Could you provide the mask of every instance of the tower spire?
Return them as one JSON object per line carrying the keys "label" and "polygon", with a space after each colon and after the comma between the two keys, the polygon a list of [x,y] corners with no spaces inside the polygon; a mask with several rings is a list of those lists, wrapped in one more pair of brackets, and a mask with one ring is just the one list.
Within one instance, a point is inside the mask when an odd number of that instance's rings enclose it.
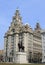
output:
{"label": "tower spire", "polygon": [[22,25],[22,17],[20,15],[19,9],[17,8],[14,16],[13,17],[13,22],[16,24]]}
{"label": "tower spire", "polygon": [[19,10],[17,7],[16,11],[15,16],[19,16],[20,15]]}
{"label": "tower spire", "polygon": [[41,29],[40,26],[40,24],[38,22],[36,25],[36,29]]}
{"label": "tower spire", "polygon": [[13,15],[13,19],[17,20],[21,20],[22,18],[20,15],[19,9],[17,7],[14,17]]}

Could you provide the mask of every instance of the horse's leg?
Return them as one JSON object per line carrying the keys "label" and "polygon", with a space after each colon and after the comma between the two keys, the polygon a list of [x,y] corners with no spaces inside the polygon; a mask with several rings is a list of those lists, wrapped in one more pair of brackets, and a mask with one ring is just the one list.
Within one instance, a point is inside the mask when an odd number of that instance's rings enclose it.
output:
{"label": "horse's leg", "polygon": [[24,53],[24,45],[22,48],[22,49]]}
{"label": "horse's leg", "polygon": [[20,49],[19,47],[19,51],[20,53]]}

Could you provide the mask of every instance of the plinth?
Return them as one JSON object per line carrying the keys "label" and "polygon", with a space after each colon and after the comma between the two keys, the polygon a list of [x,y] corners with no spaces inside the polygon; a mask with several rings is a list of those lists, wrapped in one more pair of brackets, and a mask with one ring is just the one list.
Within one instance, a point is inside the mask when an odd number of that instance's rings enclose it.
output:
{"label": "plinth", "polygon": [[24,63],[22,64],[27,63],[28,63],[27,58],[27,56],[25,52],[17,52],[16,55],[16,63]]}

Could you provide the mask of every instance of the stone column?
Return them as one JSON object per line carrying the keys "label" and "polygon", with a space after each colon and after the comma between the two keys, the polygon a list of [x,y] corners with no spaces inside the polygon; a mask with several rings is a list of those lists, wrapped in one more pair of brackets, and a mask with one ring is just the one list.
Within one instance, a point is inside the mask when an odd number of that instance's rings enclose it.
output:
{"label": "stone column", "polygon": [[25,52],[27,52],[27,48],[28,42],[28,37],[27,33],[23,33],[23,43],[25,48],[24,49]]}
{"label": "stone column", "polygon": [[44,36],[42,35],[41,34],[42,38],[42,62],[44,62],[45,61],[44,56]]}
{"label": "stone column", "polygon": [[29,60],[31,58],[32,59],[33,57],[33,36],[30,32],[28,35],[28,51],[27,56],[28,56],[28,61],[29,61],[33,62],[31,61],[33,60]]}
{"label": "stone column", "polygon": [[[11,47],[11,36],[8,36],[8,57],[10,55]],[[9,50],[10,50],[10,51],[9,52]]]}
{"label": "stone column", "polygon": [[8,47],[7,52],[8,60],[9,62],[9,59],[11,55],[10,56],[11,48],[11,36],[8,36]]}
{"label": "stone column", "polygon": [[17,34],[16,33],[15,38],[16,48],[16,52],[18,52],[18,47],[19,39],[19,35]]}
{"label": "stone column", "polygon": [[6,58],[5,55],[6,57],[6,45],[7,39],[8,38],[4,37],[4,62]]}
{"label": "stone column", "polygon": [[27,55],[28,51],[27,53],[28,49],[28,33],[23,33],[23,43],[25,48],[24,49],[25,52],[23,53],[25,53],[27,62],[28,62],[27,57]]}
{"label": "stone column", "polygon": [[33,35],[31,33],[31,38],[32,44],[31,42],[32,45],[31,46],[32,56],[33,58]]}
{"label": "stone column", "polygon": [[16,53],[18,52],[18,48],[19,38],[18,34],[15,34],[14,39],[14,62],[16,62]]}

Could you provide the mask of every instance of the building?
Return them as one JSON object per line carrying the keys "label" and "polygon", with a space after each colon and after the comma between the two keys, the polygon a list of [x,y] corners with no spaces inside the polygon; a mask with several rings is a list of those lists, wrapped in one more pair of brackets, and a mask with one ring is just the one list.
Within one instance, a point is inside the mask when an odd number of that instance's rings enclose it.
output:
{"label": "building", "polygon": [[41,34],[42,32],[42,62],[44,62],[45,64],[45,30],[42,30]]}
{"label": "building", "polygon": [[0,50],[0,62],[1,62],[5,61],[3,59],[4,50]]}
{"label": "building", "polygon": [[4,61],[9,62],[15,62],[17,58],[17,55],[15,55],[19,52],[21,52],[23,53],[21,54],[26,53],[26,58],[28,62],[41,62],[42,56],[42,51],[41,38],[41,31],[40,33],[41,29],[39,23],[36,24],[36,27],[34,31],[31,27],[32,26],[27,25],[29,24],[24,25],[22,22],[22,17],[21,17],[18,9],[17,8],[15,15],[14,15],[10,26],[7,32],[5,33],[4,38]]}
{"label": "building", "polygon": [[42,58],[42,44],[41,33],[41,29],[39,23],[37,23],[36,26],[35,30],[33,32],[33,52],[34,62],[41,62]]}

